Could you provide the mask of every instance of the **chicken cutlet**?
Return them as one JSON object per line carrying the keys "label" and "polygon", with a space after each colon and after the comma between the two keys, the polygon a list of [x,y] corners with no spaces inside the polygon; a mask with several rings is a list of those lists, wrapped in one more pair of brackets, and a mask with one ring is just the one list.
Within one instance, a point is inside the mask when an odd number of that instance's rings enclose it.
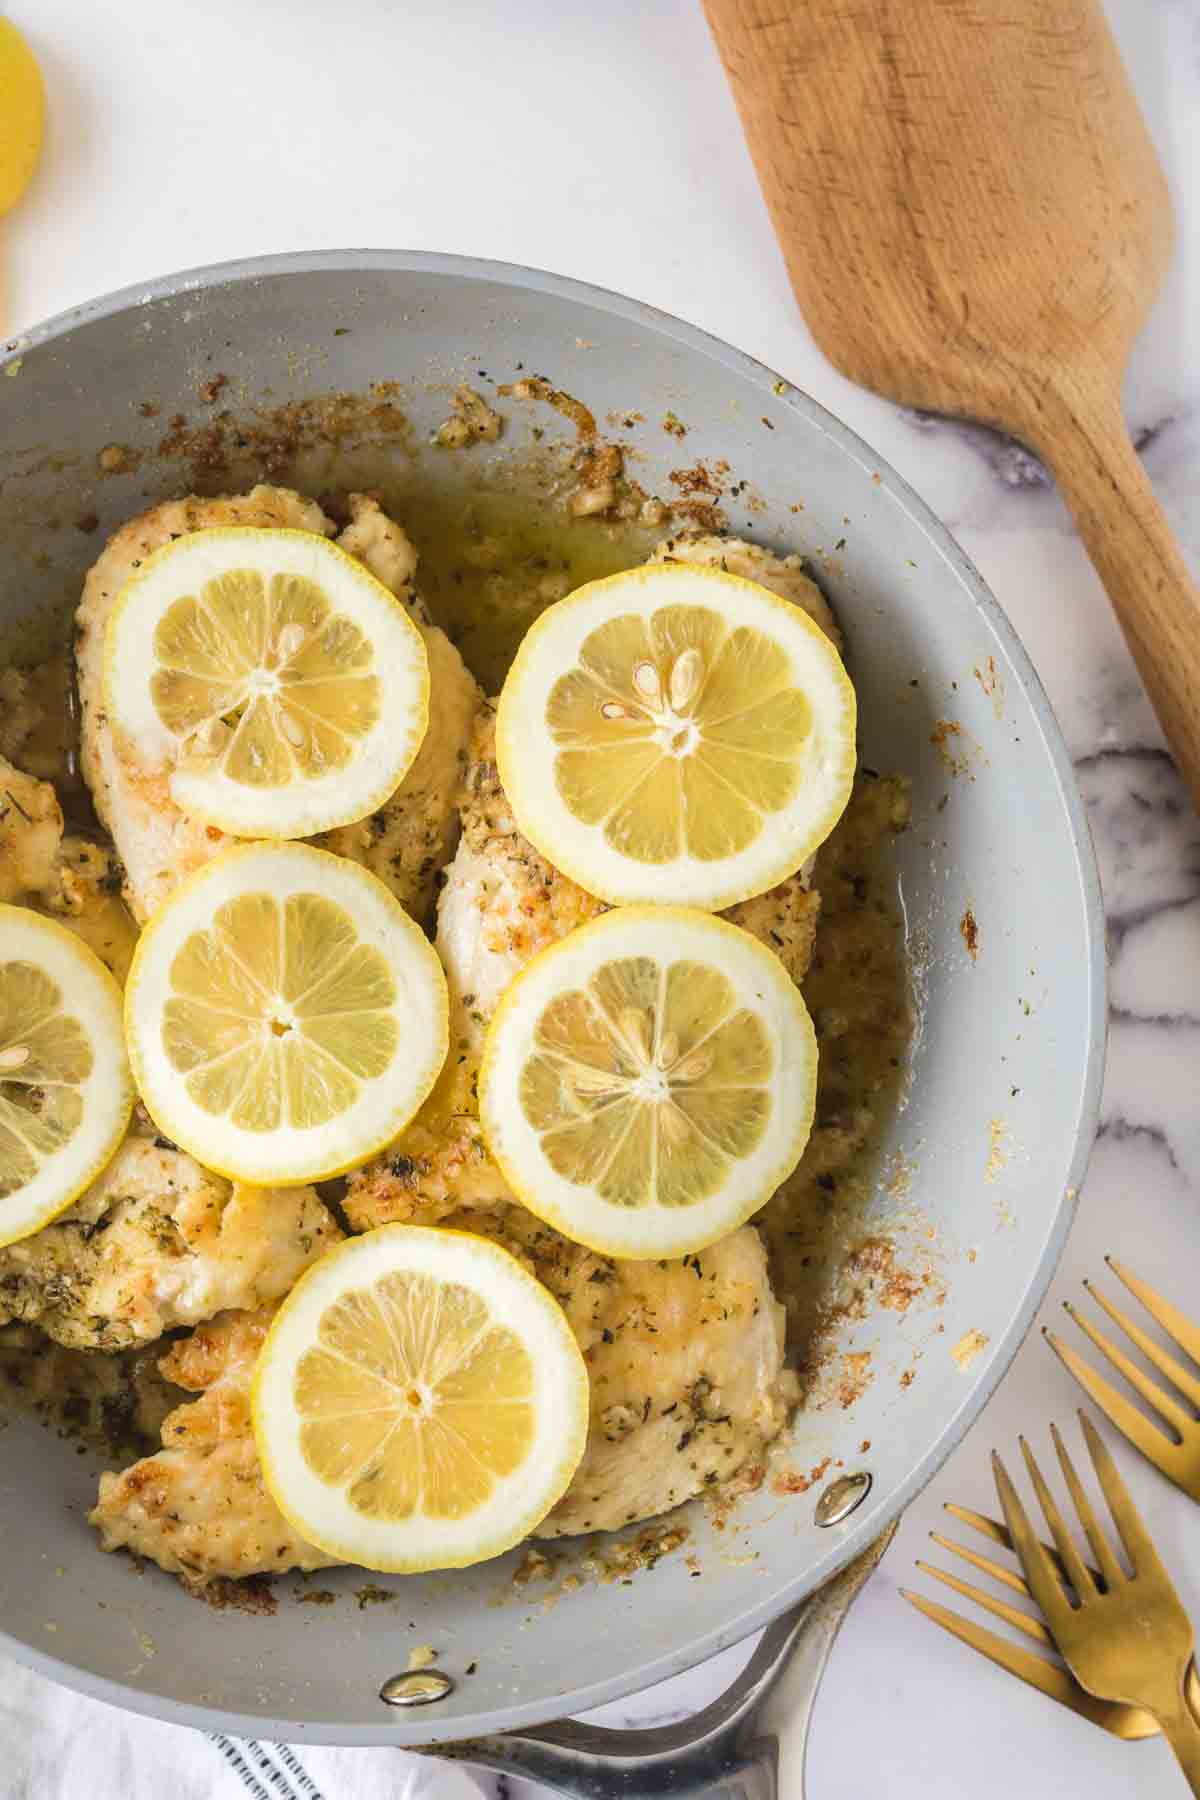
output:
{"label": "chicken cutlet", "polygon": [[[387,1155],[351,1176],[346,1211],[357,1230],[392,1220],[434,1222],[460,1207],[505,1203],[511,1196],[486,1151],[479,1128],[476,1086],[485,1028],[504,990],[533,956],[606,908],[545,860],[518,830],[495,765],[495,704],[487,703],[478,714],[460,799],[461,837],[439,900],[437,945],[447,973],[451,1004],[449,1057],[441,1079],[427,1103]],[[811,956],[819,904],[807,867],[758,897],[737,904],[720,915],[747,930],[774,951],[797,985],[805,978]],[[782,558],[739,541],[685,534],[659,545],[654,557],[712,564],[723,550],[732,573],[744,573],[803,608],[828,635],[839,641],[826,601],[795,558]]]}
{"label": "chicken cutlet", "polygon": [[[499,779],[494,750],[494,708],[485,705],[477,721],[462,799],[462,836],[439,899],[437,944],[447,975],[450,998],[450,1053],[432,1095],[395,1145],[381,1158],[350,1175],[345,1206],[356,1230],[395,1220],[430,1223],[457,1209],[507,1203],[510,1192],[487,1152],[479,1129],[476,1087],[486,1026],[505,989],[533,956],[606,908],[551,866],[517,830]],[[774,950],[797,983],[808,969],[820,900],[799,875],[721,915],[753,933]]]}
{"label": "chicken cutlet", "polygon": [[309,1264],[343,1235],[313,1188],[263,1189],[234,1184],[205,1170],[186,1153],[136,1134],[129,1136],[105,1171],[65,1213],[38,1232],[0,1250],[0,1325],[16,1322],[36,1325],[49,1337],[69,1348],[114,1351],[154,1340],[170,1329],[203,1321],[228,1308],[253,1309],[282,1298]]}
{"label": "chicken cutlet", "polygon": [[514,1202],[485,1212],[453,1214],[445,1224],[489,1237],[522,1260],[561,1303],[588,1365],[591,1407],[587,1450],[565,1494],[536,1532],[549,1538],[617,1528],[661,1513],[761,1461],[767,1445],[782,1429],[797,1396],[796,1377],[784,1367],[785,1308],[772,1295],[763,1243],[753,1226],[744,1226],[709,1248],[680,1259],[635,1261],[608,1258],[562,1236]]}
{"label": "chicken cutlet", "polygon": [[106,1551],[124,1548],[153,1561],[192,1588],[202,1589],[216,1579],[332,1567],[334,1560],[298,1536],[282,1515],[264,1486],[251,1425],[250,1388],[254,1367],[271,1318],[270,1310],[226,1311],[178,1343],[160,1359],[159,1370],[164,1379],[199,1395],[170,1412],[162,1424],[163,1449],[120,1472],[101,1475],[98,1502],[89,1516]]}
{"label": "chicken cutlet", "polygon": [[350,1175],[345,1205],[349,1221],[359,1230],[393,1220],[431,1223],[463,1207],[507,1203],[510,1192],[486,1151],[479,1129],[476,1085],[485,1026],[509,979],[537,952],[601,910],[601,904],[549,866],[517,831],[499,782],[494,757],[494,709],[486,705],[478,716],[462,792],[460,843],[439,899],[437,947],[447,973],[450,1002],[450,1052],[432,1095],[387,1155]]}
{"label": "chicken cutlet", "polygon": [[[230,525],[297,529],[332,537],[338,529],[317,503],[287,489],[259,486],[246,495],[209,499],[194,497],[162,504],[127,524],[110,539],[86,578],[77,620],[76,652],[81,714],[81,765],[99,817],[111,835],[125,871],[125,897],[136,919],[144,922],[180,881],[232,842],[224,833],[182,813],[170,799],[164,770],[139,766],[115,740],[102,703],[104,629],[123,584],[150,553],[185,532]],[[389,586],[414,617],[425,642],[430,666],[430,724],[424,744],[400,787],[370,819],[313,837],[314,844],[361,862],[386,882],[413,916],[426,923],[432,912],[436,875],[453,851],[458,825],[456,799],[470,726],[480,696],[456,649],[430,619],[413,586],[417,555],[400,527],[383,513],[374,495],[350,496],[351,520],[337,541]]]}
{"label": "chicken cutlet", "polygon": [[794,604],[806,613],[840,651],[843,647],[842,636],[830,607],[820,588],[805,572],[801,555],[783,556],[745,540],[722,537],[697,531],[685,531],[667,539],[657,546],[648,560],[682,562],[717,568],[740,578],[752,581]]}
{"label": "chicken cutlet", "polygon": [[0,901],[23,905],[54,917],[75,931],[123,983],[136,939],[136,931],[120,899],[121,872],[110,849],[92,839],[65,831],[62,812],[53,783],[24,772],[0,756]]}
{"label": "chicken cutlet", "polygon": [[[394,1219],[444,1223],[488,1236],[521,1258],[562,1304],[588,1363],[593,1403],[587,1449],[570,1488],[539,1530],[546,1537],[613,1529],[660,1513],[757,1465],[795,1403],[796,1379],[784,1366],[784,1310],[772,1293],[762,1239],[752,1225],[682,1260],[634,1263],[603,1257],[565,1238],[517,1204],[488,1158],[479,1133],[475,1088],[485,1027],[505,987],[534,954],[604,908],[545,862],[516,830],[495,766],[493,709],[479,710],[469,756],[465,745],[479,695],[467,676],[456,684],[457,718],[415,786],[420,757],[390,808],[408,791],[413,805],[318,839],[393,882],[416,878],[413,896],[395,889],[418,915],[442,856],[454,846],[461,798],[461,837],[438,908],[438,941],[451,989],[451,1055],[437,1089],[390,1155],[351,1176],[345,1210],[356,1230]],[[163,1449],[119,1474],[104,1475],[93,1519],[105,1550],[126,1547],[199,1587],[215,1579],[330,1566],[330,1559],[295,1534],[265,1491],[251,1428],[248,1390],[275,1299],[294,1282],[298,1269],[274,1293],[245,1291],[160,1360],[162,1377],[201,1396],[175,1409],[163,1423]],[[186,821],[157,818],[85,701],[85,768],[115,837],[126,820],[138,870],[133,899],[174,878],[165,859],[213,853],[189,840]],[[771,945],[797,982],[809,966],[819,902],[803,872],[725,915]],[[734,542],[689,533],[661,545],[657,555],[723,564],[798,603],[837,641],[829,609],[798,563]],[[403,535],[378,511],[359,507],[341,542],[412,605],[415,558]],[[259,490],[241,502],[183,502],[185,508],[249,506],[261,495],[270,517],[233,513],[231,520],[334,531],[316,508],[283,490]],[[93,638],[120,583],[109,568],[103,606],[94,601],[100,560],[89,581]],[[231,522],[229,512],[174,527]]]}
{"label": "chicken cutlet", "polygon": [[[753,1227],[743,1227],[707,1250],[670,1262],[620,1262],[598,1255],[562,1237],[514,1203],[479,1214],[455,1213],[446,1223],[491,1238],[528,1266],[562,1305],[588,1364],[592,1410],[586,1451],[566,1493],[537,1531],[548,1538],[614,1529],[661,1513],[759,1463],[795,1402],[796,1379],[784,1366],[784,1310],[771,1293],[762,1241]],[[99,1503],[91,1515],[106,1550],[127,1547],[195,1586],[216,1579],[330,1566],[332,1562],[289,1528],[263,1486],[247,1396],[271,1311],[224,1313],[172,1348],[158,1365],[164,1379],[203,1394],[173,1411],[162,1425],[163,1450],[120,1473],[101,1476]]]}
{"label": "chicken cutlet", "polygon": [[12,904],[46,901],[59,890],[59,858],[63,835],[63,815],[52,783],[28,775],[0,756],[0,901]]}

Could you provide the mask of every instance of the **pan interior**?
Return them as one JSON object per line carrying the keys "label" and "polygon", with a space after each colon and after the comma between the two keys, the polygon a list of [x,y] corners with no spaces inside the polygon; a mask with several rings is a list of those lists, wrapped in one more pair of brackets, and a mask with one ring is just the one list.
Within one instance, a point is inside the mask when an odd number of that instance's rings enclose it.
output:
{"label": "pan interior", "polygon": [[[296,1740],[427,1742],[575,1712],[673,1673],[744,1634],[818,1583],[884,1527],[949,1450],[999,1378],[1037,1306],[1065,1234],[1095,1111],[1101,1020],[1095,872],[1059,735],[1018,643],[966,560],[918,501],[862,444],[768,371],[659,314],[564,282],[452,259],[378,253],[294,258],[187,279],[78,313],[11,352],[0,424],[0,641],[31,657],[57,638],[105,532],[160,498],[275,479],[311,491],[377,487],[423,548],[432,607],[458,625],[469,658],[493,680],[524,615],[556,587],[632,562],[664,529],[635,522],[586,534],[554,510],[578,474],[578,423],[551,404],[507,399],[500,441],[452,451],[434,443],[459,382],[488,394],[533,372],[591,408],[600,438],[625,444],[625,473],[647,496],[717,505],[732,531],[807,557],[843,623],[859,699],[863,766],[912,778],[912,821],[882,870],[902,922],[918,1023],[856,1215],[854,1241],[880,1245],[811,1278],[843,1306],[825,1321],[814,1393],[759,1487],[724,1512],[696,1504],[656,1526],[640,1550],[608,1541],[553,1547],[550,1579],[515,1581],[521,1553],[467,1573],[368,1580],[360,1570],[313,1577],[332,1604],[308,1604],[303,1582],[283,1579],[258,1613],[207,1608],[154,1569],[99,1555],[85,1520],[97,1463],[19,1412],[8,1420],[0,1469],[3,1625],[11,1651],[105,1698],[194,1724]],[[437,1707],[401,1718],[379,1705],[378,1688],[417,1645],[432,1645],[457,1686]],[[833,1531],[816,1528],[812,1507],[826,1479],[863,1468],[874,1476],[869,1501]],[[503,579],[514,553],[525,558],[519,581]]]}

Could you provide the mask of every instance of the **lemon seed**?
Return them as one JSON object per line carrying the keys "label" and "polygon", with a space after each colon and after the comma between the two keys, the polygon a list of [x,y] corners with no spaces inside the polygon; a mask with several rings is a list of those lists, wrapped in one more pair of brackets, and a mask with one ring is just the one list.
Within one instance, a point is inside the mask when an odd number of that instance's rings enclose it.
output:
{"label": "lemon seed", "polygon": [[647,660],[636,665],[633,671],[633,684],[640,695],[649,700],[656,701],[661,699],[662,690],[660,677],[654,665]]}
{"label": "lemon seed", "polygon": [[682,653],[676,660],[671,671],[669,683],[669,696],[672,707],[678,711],[687,706],[696,695],[703,671],[703,660],[698,650],[691,648]]}

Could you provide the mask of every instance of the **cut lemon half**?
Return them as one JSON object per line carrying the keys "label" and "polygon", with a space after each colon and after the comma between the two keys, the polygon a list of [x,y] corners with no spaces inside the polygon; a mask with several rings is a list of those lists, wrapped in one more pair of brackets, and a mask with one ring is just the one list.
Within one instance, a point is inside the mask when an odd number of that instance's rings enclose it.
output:
{"label": "cut lemon half", "polygon": [[104,701],[119,749],[149,771],[164,773],[171,798],[181,810],[238,837],[297,838],[356,821],[379,807],[399,785],[420,747],[427,726],[429,677],[425,645],[403,606],[362,564],[317,534],[285,529],[229,527],[187,533],[149,556],[123,588],[106,627],[103,681]]}
{"label": "cut lemon half", "polygon": [[176,890],[141,933],[126,984],[125,1019],[130,1058],[141,1097],[161,1130],[210,1168],[231,1178],[267,1186],[299,1185],[342,1172],[391,1140],[411,1118],[435,1083],[447,1050],[447,990],[442,966],[430,943],[383,883],[355,863],[307,846],[258,844],[225,851]]}
{"label": "cut lemon half", "polygon": [[457,1231],[389,1224],[347,1241],[327,1254],[298,1281],[272,1323],[257,1365],[252,1397],[255,1436],[266,1483],[280,1509],[302,1536],[339,1560],[381,1570],[410,1572],[461,1567],[501,1554],[533,1531],[564,1492],[585,1450],[590,1397],[585,1364],[564,1314],[550,1294],[513,1257],[487,1240]]}
{"label": "cut lemon half", "polygon": [[37,164],[43,139],[45,100],[42,78],[36,57],[18,28],[7,19],[0,19],[0,91],[4,92],[5,102],[0,124],[0,213],[5,213],[19,200],[29,184]]}
{"label": "cut lemon half", "polygon": [[793,873],[830,833],[848,801],[855,766],[855,695],[835,647],[800,608],[753,583],[712,567],[660,562],[588,584],[544,612],[524,638],[503,687],[496,720],[499,773],[519,827],[548,860],[590,892],[613,903],[665,900],[717,910],[766,890]]}
{"label": "cut lemon half", "polygon": [[815,1034],[803,999],[777,958],[747,932],[703,912],[675,907],[637,907],[608,912],[537,955],[508,988],[487,1032],[479,1084],[480,1120],[489,1149],[523,1205],[572,1239],[605,1254],[632,1259],[674,1257],[703,1248],[735,1229],[763,1205],[796,1165],[808,1139],[814,1110],[817,1062]]}
{"label": "cut lemon half", "polygon": [[67,928],[23,908],[0,904],[0,1246],[28,1236],[66,1208],[100,1174],[124,1137],[135,1097],[122,1034],[120,989],[96,956]]}

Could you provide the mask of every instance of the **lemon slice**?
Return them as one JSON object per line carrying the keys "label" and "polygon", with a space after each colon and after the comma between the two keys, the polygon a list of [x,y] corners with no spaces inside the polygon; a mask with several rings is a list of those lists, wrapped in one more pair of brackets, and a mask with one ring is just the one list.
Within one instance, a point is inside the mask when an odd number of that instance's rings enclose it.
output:
{"label": "lemon slice", "polygon": [[225,851],[177,889],[141,933],[126,984],[125,1019],[130,1058],[142,1099],[162,1131],[210,1168],[231,1178],[267,1186],[299,1185],[342,1172],[386,1143],[406,1124],[432,1088],[447,1050],[447,993],[444,973],[433,947],[384,884],[357,864],[307,846],[257,844]]}
{"label": "lemon slice", "polygon": [[4,106],[0,116],[0,213],[5,213],[20,199],[32,177],[40,155],[44,125],[45,98],[40,68],[32,50],[18,28],[7,19],[0,19],[0,90],[4,95]]}
{"label": "lemon slice", "polygon": [[362,564],[317,534],[285,529],[230,527],[187,533],[149,556],[121,592],[106,628],[103,680],[104,701],[119,749],[149,772],[165,773],[170,797],[180,810],[236,836],[278,838],[307,836],[361,819],[381,805],[400,783],[422,744],[428,717],[429,672],[423,639],[402,605]]}
{"label": "lemon slice", "polygon": [[491,1153],[524,1206],[571,1238],[604,1254],[631,1259],[674,1257],[702,1248],[731,1232],[765,1203],[798,1162],[809,1136],[815,1102],[817,1053],[813,1027],[802,997],[775,956],[745,931],[697,910],[669,907],[617,909],[578,929],[534,958],[506,991],[487,1033],[479,1083],[480,1119]]}
{"label": "lemon slice", "polygon": [[718,910],[761,892],[792,874],[831,832],[849,797],[855,761],[855,694],[834,646],[802,610],[752,582],[703,566],[661,562],[588,584],[544,612],[524,638],[502,690],[496,723],[499,772],[519,827],[548,860],[590,892],[614,903],[664,900]]}
{"label": "lemon slice", "polygon": [[252,1396],[254,1431],[266,1483],[281,1511],[303,1537],[337,1559],[391,1572],[461,1567],[500,1554],[531,1533],[563,1494],[582,1456],[588,1428],[588,1378],[579,1348],[559,1304],[513,1257],[487,1240],[456,1231],[389,1224],[347,1241],[327,1254],[299,1280],[272,1323],[257,1365]]}
{"label": "lemon slice", "polygon": [[132,1109],[133,1091],[122,1034],[120,992],[110,973],[72,931],[24,908],[0,904],[0,1246],[30,1235],[67,1207],[102,1171],[124,1136]]}

